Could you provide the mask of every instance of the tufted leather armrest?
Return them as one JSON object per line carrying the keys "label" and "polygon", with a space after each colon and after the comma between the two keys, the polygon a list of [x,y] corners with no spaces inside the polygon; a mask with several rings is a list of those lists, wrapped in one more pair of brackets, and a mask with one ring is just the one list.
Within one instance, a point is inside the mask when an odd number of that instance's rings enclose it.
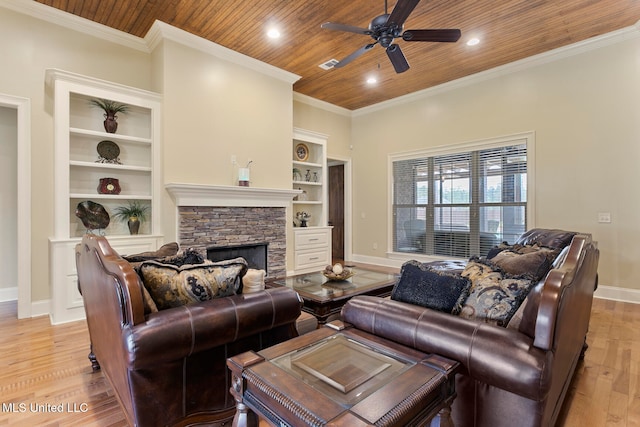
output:
{"label": "tufted leather armrest", "polygon": [[297,293],[288,287],[266,289],[259,292],[216,299],[206,302],[163,310],[149,315],[146,322],[124,329],[123,335],[128,352],[129,364],[132,369],[147,367],[154,364],[179,359],[201,351],[232,342],[238,339],[268,330],[278,326],[293,322],[300,315],[301,301]]}
{"label": "tufted leather armrest", "polygon": [[496,327],[488,324],[472,322],[468,320],[426,308],[391,300],[368,296],[359,296],[351,299],[342,310],[343,319],[358,329],[380,336],[425,352],[435,353],[458,361],[462,364],[468,376],[488,384],[534,400],[543,400],[547,394],[551,383],[551,363],[552,353],[534,347],[532,339],[514,330]]}

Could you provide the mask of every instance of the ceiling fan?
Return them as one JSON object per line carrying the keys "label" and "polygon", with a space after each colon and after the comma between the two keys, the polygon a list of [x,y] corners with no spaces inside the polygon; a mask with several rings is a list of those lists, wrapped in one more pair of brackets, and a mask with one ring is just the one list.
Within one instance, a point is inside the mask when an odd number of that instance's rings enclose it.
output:
{"label": "ceiling fan", "polygon": [[407,71],[410,67],[399,45],[394,43],[394,38],[401,38],[405,41],[412,42],[416,41],[423,42],[456,42],[461,36],[461,31],[457,29],[420,29],[403,31],[404,23],[420,0],[398,0],[391,14],[388,13],[387,0],[385,0],[385,13],[374,18],[367,29],[354,26],[329,22],[322,24],[320,28],[338,31],[343,31],[370,36],[374,41],[357,50],[334,65],[334,68],[341,68],[348,64],[379,43],[384,48],[396,72],[401,73]]}

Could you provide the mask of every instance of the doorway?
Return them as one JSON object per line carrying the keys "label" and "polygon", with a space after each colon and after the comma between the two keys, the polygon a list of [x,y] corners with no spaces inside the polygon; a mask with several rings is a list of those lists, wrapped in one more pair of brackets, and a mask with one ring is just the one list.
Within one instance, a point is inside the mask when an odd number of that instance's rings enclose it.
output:
{"label": "doorway", "polygon": [[328,160],[328,225],[332,226],[332,259],[336,262],[341,262],[346,263],[350,262],[352,257],[351,248],[351,172],[351,163],[349,159],[332,158]]}
{"label": "doorway", "polygon": [[[31,193],[31,172],[30,103],[29,99],[0,94],[0,109],[3,145],[3,153],[8,153],[10,158],[3,158],[2,162],[12,162],[15,166],[6,173],[12,174],[10,187],[1,187],[3,208],[2,213],[15,229],[6,243],[2,241],[3,247],[3,252],[9,248],[15,255],[14,263],[17,267],[14,271],[15,285],[3,291],[7,299],[18,299],[18,318],[24,318],[31,317]],[[9,212],[4,208],[6,204]]]}

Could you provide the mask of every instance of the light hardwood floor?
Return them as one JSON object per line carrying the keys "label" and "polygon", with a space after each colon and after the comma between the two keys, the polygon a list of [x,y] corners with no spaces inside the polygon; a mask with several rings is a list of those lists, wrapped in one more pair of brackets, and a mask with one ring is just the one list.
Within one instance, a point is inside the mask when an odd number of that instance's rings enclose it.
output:
{"label": "light hardwood floor", "polygon": [[[0,425],[25,426],[126,426],[125,418],[108,384],[100,372],[93,373],[87,358],[89,343],[86,323],[82,321],[51,327],[48,317],[17,320],[16,302],[0,303],[0,398],[1,402]],[[596,299],[593,306],[590,330],[588,337],[589,348],[584,361],[580,363],[558,425],[567,427],[640,426],[640,305]]]}

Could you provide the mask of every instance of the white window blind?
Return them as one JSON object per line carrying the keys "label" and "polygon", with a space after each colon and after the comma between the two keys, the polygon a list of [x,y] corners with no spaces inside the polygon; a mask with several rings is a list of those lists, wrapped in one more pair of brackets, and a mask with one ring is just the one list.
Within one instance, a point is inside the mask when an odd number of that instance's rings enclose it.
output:
{"label": "white window blind", "polygon": [[518,139],[513,141],[506,141],[486,147],[463,148],[458,152],[449,152],[442,154],[423,153],[391,159],[392,170],[393,252],[400,252],[468,258],[472,255],[485,255],[490,248],[503,241],[512,242],[527,229],[527,140]]}

